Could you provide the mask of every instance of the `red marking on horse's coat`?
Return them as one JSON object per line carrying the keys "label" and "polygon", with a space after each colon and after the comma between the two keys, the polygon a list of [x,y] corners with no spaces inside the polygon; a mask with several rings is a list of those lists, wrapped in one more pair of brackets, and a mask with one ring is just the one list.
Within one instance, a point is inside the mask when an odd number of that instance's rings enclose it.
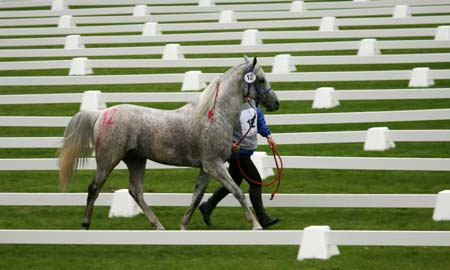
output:
{"label": "red marking on horse's coat", "polygon": [[110,109],[106,109],[103,113],[102,120],[99,132],[95,142],[96,146],[97,148],[100,142],[105,133],[106,129],[114,124],[113,118],[116,112],[116,108],[112,108]]}
{"label": "red marking on horse's coat", "polygon": [[110,126],[114,124],[113,119],[113,117],[116,111],[116,108],[112,108],[110,109],[106,109],[103,114],[102,122],[101,127],[102,129],[108,126]]}

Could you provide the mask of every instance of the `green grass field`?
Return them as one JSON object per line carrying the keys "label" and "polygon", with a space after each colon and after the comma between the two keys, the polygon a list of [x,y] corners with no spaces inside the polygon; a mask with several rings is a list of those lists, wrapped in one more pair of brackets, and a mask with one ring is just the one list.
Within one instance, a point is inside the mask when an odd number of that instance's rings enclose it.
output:
{"label": "green grass field", "polygon": [[[340,246],[341,255],[327,260],[295,260],[300,246],[117,246],[95,245],[0,245],[0,269],[196,269],[354,269],[450,269],[450,247],[402,247]],[[435,194],[442,190],[450,189],[450,172],[286,169],[280,192],[294,194],[349,193],[368,194]],[[431,219],[434,209],[308,208],[269,208],[267,212],[283,221],[270,229],[277,230],[299,230],[312,225],[327,225],[336,230],[441,230],[450,231],[450,221],[435,222]],[[450,142],[396,142],[396,148],[381,152],[364,152],[362,143],[294,145],[279,145],[281,155],[384,157],[450,158]],[[84,207],[34,207],[0,206],[0,229],[79,229]],[[278,113],[284,114],[434,109],[450,108],[450,99],[341,101],[341,106],[332,109],[312,110],[312,101],[295,101],[283,102]],[[86,90],[96,89],[106,92],[179,92],[181,84],[159,84],[141,85],[128,85],[48,86],[0,86],[0,94],[80,93]],[[59,192],[57,171],[0,171],[0,192]],[[450,120],[374,123],[271,126],[272,132],[305,132],[363,130],[377,126],[386,126],[392,129],[450,129]],[[147,170],[144,188],[146,192],[191,193],[198,169],[176,169],[172,170]],[[338,89],[399,89],[408,87],[408,81],[368,81],[364,82],[272,83],[274,90],[312,90],[326,85]],[[249,230],[250,226],[245,220],[241,208],[221,207],[213,213],[213,227],[206,227],[198,211],[193,215],[190,230]],[[38,104],[34,105],[0,105],[0,116],[71,116],[79,110],[79,104]],[[108,219],[108,207],[95,207],[91,230],[153,230],[148,221],[141,215],[134,218]],[[416,64],[366,65],[297,66],[298,72],[411,69],[417,66],[428,66],[433,69],[450,69],[450,63],[430,64],[425,62]],[[0,127],[0,137],[63,136],[64,128],[52,128]],[[56,149],[20,149],[0,149],[0,158],[25,158],[56,157]],[[154,207],[155,212],[167,229],[177,230],[185,207]],[[95,75],[118,74],[182,73],[192,68],[110,69],[94,69]],[[69,74],[67,69],[49,70],[0,71],[0,76],[60,76]],[[128,187],[127,171],[115,170],[105,185],[103,193]],[[80,171],[68,192],[85,192],[93,176],[94,171]],[[383,50],[382,54],[397,53],[448,53],[450,49],[422,50]],[[291,55],[323,55],[356,54],[355,50],[331,52],[298,52]],[[167,109],[179,107],[182,103],[137,103],[141,105]],[[434,88],[449,87],[450,80],[436,80]],[[228,67],[215,68],[199,68],[204,72],[224,72]],[[242,57],[235,54],[203,55],[199,57]],[[2,58],[0,61],[14,61],[39,60],[29,58]],[[96,57],[99,58],[154,58],[158,56]],[[213,179],[206,192],[211,192],[219,185]],[[311,40],[281,40],[276,42],[311,42]],[[231,41],[204,43],[205,44],[236,44]],[[274,188],[266,187],[263,192],[270,193]],[[269,151],[269,147],[261,146],[258,150]],[[272,56],[276,53],[267,53],[256,56]],[[245,182],[241,187],[245,191],[249,188]],[[185,55],[187,59],[199,55]],[[270,72],[270,67],[265,67],[266,72]]]}

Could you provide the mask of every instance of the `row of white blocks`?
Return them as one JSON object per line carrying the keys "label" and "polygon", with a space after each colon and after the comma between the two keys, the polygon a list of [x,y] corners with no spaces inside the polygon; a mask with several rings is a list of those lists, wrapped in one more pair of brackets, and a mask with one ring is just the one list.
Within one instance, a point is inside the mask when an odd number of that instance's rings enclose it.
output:
{"label": "row of white blocks", "polygon": [[[336,17],[328,16],[326,17],[322,17],[320,23],[319,27],[319,31],[336,31],[340,29],[336,21]],[[73,28],[77,26],[74,21],[72,15],[63,15],[59,17],[58,24],[58,28]],[[144,28],[143,35],[148,36],[154,35],[161,34],[157,22],[146,22]],[[235,18],[234,11],[226,10],[221,12],[219,19],[219,23],[234,23],[238,20]],[[143,5],[139,5],[135,7],[133,12],[133,16],[145,16],[148,14],[148,10],[147,6]],[[394,18],[404,18],[409,16],[403,16],[399,14],[408,14],[407,9],[399,9],[399,11],[394,14]],[[403,7],[402,5],[397,7]]]}
{"label": "row of white blocks", "polygon": [[[110,208],[109,215],[110,218],[119,217],[133,217],[137,215],[142,213],[142,211],[129,193],[127,189],[122,189],[114,192]],[[262,179],[266,179],[266,178],[274,175],[273,168],[264,168],[262,158],[268,155],[266,154],[268,153],[256,151],[251,158],[260,174]]]}
{"label": "row of white blocks", "polygon": [[[392,15],[393,18],[404,18],[411,17],[411,13],[410,9],[408,5],[396,5],[393,10]],[[303,12],[307,10],[304,5],[304,1],[293,1],[291,4],[289,11],[294,12]],[[365,2],[365,0],[353,0],[353,2]]]}
{"label": "row of white blocks", "polygon": [[[78,57],[72,59],[69,74],[71,76],[86,75],[93,74],[93,70],[89,65],[89,59],[86,57]],[[272,69],[272,73],[279,74],[292,72],[297,70],[294,64],[290,63],[289,58],[292,57],[288,54],[283,54],[275,56]],[[184,59],[184,55],[180,51],[180,44],[167,44],[163,52],[162,59],[165,60],[177,60]],[[193,89],[195,90],[199,87],[195,85],[205,85],[199,81],[198,83],[191,83],[193,88],[186,87],[189,89]],[[194,80],[198,80],[199,74],[198,72],[194,72],[198,75],[194,75],[190,74],[186,76],[191,76]],[[186,82],[193,79],[186,78]]]}
{"label": "row of white blocks", "polygon": [[[376,55],[380,54],[380,50],[377,46],[377,40],[372,38],[367,39],[362,39],[359,46],[358,51],[358,55],[365,56]],[[241,40],[241,45],[254,45],[263,44],[263,40],[260,36],[259,30],[255,29],[248,29],[243,32]],[[80,35],[68,35],[65,40],[64,49],[81,49],[85,48]],[[158,23],[154,22],[147,22],[143,30],[143,36],[152,36],[161,35],[161,32],[159,28]],[[437,26],[436,33],[434,39],[437,40],[450,40],[450,26]],[[324,29],[327,31],[335,26],[326,24],[325,23]],[[67,21],[63,21],[62,24],[71,24],[71,22]]]}
{"label": "row of white blocks", "polygon": [[[51,10],[56,11],[66,10],[70,8],[65,0],[52,0]],[[133,16],[144,16],[148,14],[148,9],[147,5],[136,5],[134,9]],[[198,2],[198,6],[214,6],[214,1],[212,0],[199,0]]]}
{"label": "row of white blocks", "polygon": [[[324,226],[311,226],[304,228],[299,250],[297,256],[297,260],[312,259],[320,259],[325,260],[340,254],[338,246],[334,244],[330,244],[326,234],[332,230],[326,225]],[[121,190],[116,192],[113,198],[113,203],[123,211],[130,211],[129,214],[134,214],[127,216],[123,214],[125,212],[119,213],[119,208],[116,209],[114,214],[110,212],[110,217],[132,217],[142,212],[128,194],[128,190]],[[114,199],[119,197],[131,202],[128,209],[124,205],[122,200]],[[447,196],[448,204],[450,201],[448,196]],[[449,196],[450,192],[450,191],[446,191]],[[445,205],[449,208],[450,204]]]}
{"label": "row of white blocks", "polygon": [[[390,135],[388,127],[374,127],[368,129],[364,143],[363,149],[366,151],[384,151],[395,147],[395,143],[392,139]],[[107,108],[107,106],[102,97],[102,92],[98,90],[90,90],[84,92],[81,103],[80,108],[81,111],[94,110],[99,110]],[[262,152],[257,152],[252,158],[262,177],[264,179],[273,175],[273,170],[263,166],[262,158],[266,155]]]}
{"label": "row of white blocks", "polygon": [[[317,109],[321,109],[332,108],[336,107],[340,105],[339,99],[337,97],[335,89],[332,87],[321,87],[316,90],[314,97],[312,108]],[[428,67],[417,67],[412,70],[408,85],[410,87],[429,87],[434,85],[434,80],[429,76],[430,68]]]}
{"label": "row of white blocks", "polygon": [[[298,260],[309,259],[328,259],[333,256],[340,254],[338,247],[335,245],[330,245],[325,234],[330,230],[330,226],[310,226],[304,229],[297,258]],[[139,215],[142,211],[131,196],[126,188],[114,192],[108,218],[125,217],[133,217]],[[445,190],[438,193],[438,194],[433,214],[433,221],[446,221],[450,220],[450,190]]]}
{"label": "row of white blocks", "polygon": [[[314,99],[313,108],[330,108],[338,106],[339,102],[334,93],[334,88],[328,87],[323,87],[318,89]],[[417,67],[412,70],[409,82],[409,87],[429,87],[434,85],[434,81],[429,75],[430,68],[426,67]],[[206,83],[201,80],[202,72],[200,71],[187,71],[184,76],[181,91],[196,91],[204,89],[206,87]],[[69,74],[71,76],[79,76],[93,74],[93,70],[88,63],[88,58],[83,57],[72,58]],[[288,73],[296,70],[295,65],[289,63],[288,58],[289,60],[290,55],[276,55],[273,66],[272,73]],[[185,58],[177,52],[176,47],[177,47],[174,43],[175,46],[169,46],[167,51],[164,51],[163,60],[170,60],[180,59]]]}
{"label": "row of white blocks", "polygon": [[[340,105],[339,99],[337,97],[335,89],[332,87],[321,87],[316,90],[314,97],[312,108],[317,109],[321,109],[332,108],[336,107]],[[433,79],[429,75],[430,71],[430,67],[417,67],[412,70],[408,85],[410,87],[429,87],[435,84]]]}
{"label": "row of white blocks", "polygon": [[[129,193],[127,189],[122,189],[114,192],[110,209],[109,214],[109,218],[118,217],[133,217],[143,212],[141,210]],[[438,193],[437,199],[435,205],[432,218],[435,221],[446,221],[450,220],[450,190],[445,190]]]}
{"label": "row of white blocks", "polygon": [[[395,18],[405,18],[412,16],[408,5],[395,5],[392,16]],[[150,8],[146,5],[141,4],[139,5],[135,5],[133,11],[133,16],[145,16],[150,14]],[[221,13],[219,22],[224,23],[229,23],[236,22],[236,19],[234,17],[233,11],[227,10]],[[63,0],[53,0],[51,7],[51,10],[56,11],[67,10],[69,5]],[[289,10],[291,12],[302,12],[306,11],[304,1],[292,1]],[[198,5],[203,7],[210,6],[214,6],[214,0],[199,0]],[[363,2],[360,0],[354,0],[354,2]]]}

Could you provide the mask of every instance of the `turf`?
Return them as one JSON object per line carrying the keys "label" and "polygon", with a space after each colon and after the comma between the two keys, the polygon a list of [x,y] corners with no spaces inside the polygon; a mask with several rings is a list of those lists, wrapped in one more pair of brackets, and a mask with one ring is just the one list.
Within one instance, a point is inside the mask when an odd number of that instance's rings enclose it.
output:
{"label": "turf", "polygon": [[[429,269],[450,269],[450,247],[396,247],[340,246],[341,255],[325,261],[319,260],[296,261],[299,246],[131,246],[81,245],[0,245],[0,269],[122,269],[126,268],[177,269]],[[450,172],[286,169],[280,193],[303,194],[339,193],[372,194],[433,194],[449,188]],[[314,208],[300,208],[269,208],[267,212],[283,220],[271,229],[282,230],[299,230],[311,225],[327,225],[336,230],[450,230],[450,222],[434,222],[431,218],[433,209]],[[396,148],[383,152],[363,152],[362,143],[295,145],[278,146],[282,155],[327,156],[396,157],[450,158],[450,142],[396,142]],[[80,207],[31,207],[1,206],[0,211],[0,229],[79,229],[84,209]],[[341,105],[333,109],[311,110],[311,101],[295,101],[283,102],[279,113],[317,113],[433,109],[449,108],[450,99],[416,100],[341,101]],[[180,92],[181,84],[168,84],[94,85],[80,86],[0,86],[0,94],[80,93],[89,89],[97,89],[106,92]],[[0,171],[0,192],[59,192],[56,171]],[[386,126],[392,129],[450,129],[450,120],[432,121],[277,126],[271,126],[272,132],[309,132],[351,130],[364,130],[376,126]],[[147,170],[144,192],[192,192],[198,171],[194,169]],[[274,90],[311,90],[325,86],[341,89],[397,89],[408,88],[408,81],[366,81],[362,82],[272,83]],[[71,116],[79,110],[79,104],[38,104],[32,105],[0,105],[0,116]],[[221,208],[214,211],[212,228],[204,225],[198,212],[194,214],[190,228],[194,230],[247,230],[251,227],[245,222],[241,208]],[[142,215],[127,219],[109,219],[107,207],[95,207],[92,230],[151,230],[151,226]],[[434,69],[450,69],[450,63],[429,64],[425,63],[385,65],[323,65],[297,66],[298,72],[409,69],[424,65]],[[64,128],[1,127],[0,136],[63,136]],[[55,157],[56,149],[19,149],[0,149],[0,158],[26,158]],[[154,207],[155,212],[168,229],[176,231],[185,207]],[[112,74],[182,73],[192,68],[110,69],[94,69],[95,75]],[[47,70],[0,71],[0,76],[67,76],[68,69]],[[128,187],[128,176],[125,170],[115,170],[105,185],[103,193]],[[94,171],[79,171],[68,192],[86,192]],[[336,51],[291,52],[290,55],[354,55],[356,50]],[[449,53],[448,49],[383,50],[382,54],[407,53]],[[158,55],[120,56],[90,57],[98,59],[160,58],[159,54]],[[137,104],[171,110],[182,103],[139,103]],[[186,58],[203,57],[242,57],[242,54],[216,54],[212,55],[185,55]],[[225,42],[190,42],[181,45],[195,45],[238,44],[238,40]],[[336,41],[296,39],[287,40],[269,40],[265,43]],[[159,46],[164,44],[151,43],[147,44],[94,45],[90,47],[133,46]],[[51,58],[2,58],[0,61],[45,60]],[[450,80],[435,80],[434,88],[448,87]],[[227,67],[202,68],[202,72],[223,72]],[[212,192],[219,184],[212,180],[206,192]],[[280,53],[260,53],[255,56],[273,56]],[[390,40],[424,38],[386,38]],[[262,145],[259,150],[269,151],[268,147]],[[270,193],[273,187],[267,187],[263,192]],[[243,191],[248,190],[248,184],[242,184]]]}

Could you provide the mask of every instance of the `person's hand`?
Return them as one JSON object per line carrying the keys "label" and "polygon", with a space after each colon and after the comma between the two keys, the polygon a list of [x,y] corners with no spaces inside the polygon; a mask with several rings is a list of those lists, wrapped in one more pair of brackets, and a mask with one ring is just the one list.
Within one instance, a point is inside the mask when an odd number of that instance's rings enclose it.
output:
{"label": "person's hand", "polygon": [[237,153],[238,151],[239,153],[240,147],[238,144],[234,143],[232,145],[232,151]]}
{"label": "person's hand", "polygon": [[276,143],[272,136],[270,136],[266,137],[266,138],[269,145],[272,149],[276,149]]}

